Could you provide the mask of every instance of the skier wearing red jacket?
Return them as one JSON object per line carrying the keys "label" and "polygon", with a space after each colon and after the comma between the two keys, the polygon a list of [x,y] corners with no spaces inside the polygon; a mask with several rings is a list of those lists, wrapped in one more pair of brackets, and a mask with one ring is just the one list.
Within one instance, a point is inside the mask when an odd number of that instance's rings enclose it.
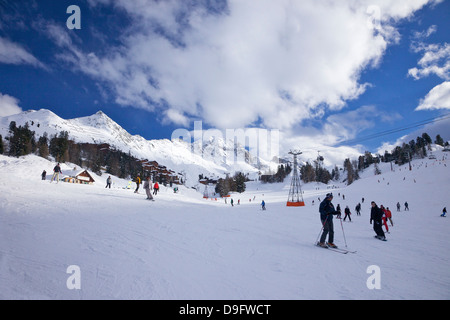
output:
{"label": "skier wearing red jacket", "polygon": [[153,194],[153,195],[157,195],[157,193],[159,190],[159,186],[158,182],[155,182],[153,189],[154,189]]}
{"label": "skier wearing red jacket", "polygon": [[387,211],[382,204],[381,206],[380,204],[380,208],[383,213],[382,218],[383,225],[385,226],[387,234],[388,232],[389,234],[389,228],[387,224]]}
{"label": "skier wearing red jacket", "polygon": [[387,207],[386,210],[386,214],[385,214],[387,219],[390,221],[391,225],[392,226],[393,226],[392,215],[391,210],[390,212],[389,207]]}

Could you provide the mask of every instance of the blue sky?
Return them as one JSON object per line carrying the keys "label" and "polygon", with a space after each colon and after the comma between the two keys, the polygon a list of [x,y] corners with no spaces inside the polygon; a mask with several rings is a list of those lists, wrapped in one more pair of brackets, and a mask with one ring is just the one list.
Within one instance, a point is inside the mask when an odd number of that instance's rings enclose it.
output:
{"label": "blue sky", "polygon": [[[232,129],[256,127],[281,130],[281,151],[296,148],[315,154],[319,151],[351,156],[366,150],[376,152],[382,144],[393,145],[402,136],[421,128],[415,128],[368,140],[362,139],[376,133],[405,127],[423,120],[436,118],[450,113],[450,1],[425,0],[295,1],[250,0],[156,1],[148,0],[20,1],[0,0],[0,115],[33,109],[47,108],[64,118],[87,116],[101,110],[132,134],[139,134],[148,139],[169,138],[176,128],[193,129],[194,121],[202,120],[204,128]],[[80,6],[81,29],[68,30],[66,22],[70,15],[65,12],[70,5]],[[450,128],[441,135],[450,140]]]}

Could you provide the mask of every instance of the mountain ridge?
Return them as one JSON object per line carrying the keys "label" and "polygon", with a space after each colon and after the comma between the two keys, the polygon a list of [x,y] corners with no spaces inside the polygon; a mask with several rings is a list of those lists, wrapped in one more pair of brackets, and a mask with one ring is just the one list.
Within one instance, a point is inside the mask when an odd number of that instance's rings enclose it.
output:
{"label": "mountain ridge", "polygon": [[[116,149],[129,153],[138,159],[155,161],[177,172],[185,171],[189,185],[194,185],[197,181],[199,175],[218,177],[240,171],[248,174],[252,178],[256,178],[260,170],[273,169],[277,164],[267,162],[252,155],[244,147],[234,142],[218,138],[205,140],[200,142],[196,141],[190,143],[180,140],[173,141],[166,139],[148,140],[139,135],[132,135],[124,129],[101,110],[93,115],[71,119],[63,119],[49,109],[41,109],[39,110],[29,110],[18,114],[0,118],[0,133],[5,137],[9,135],[9,124],[14,120],[18,126],[28,122],[30,129],[35,132],[36,139],[46,133],[49,137],[58,134],[62,131],[67,131],[71,140],[80,143],[107,144]],[[235,161],[227,164],[227,159],[236,157],[245,161]],[[259,168],[251,163],[260,165]],[[203,144],[201,149],[199,143]]]}

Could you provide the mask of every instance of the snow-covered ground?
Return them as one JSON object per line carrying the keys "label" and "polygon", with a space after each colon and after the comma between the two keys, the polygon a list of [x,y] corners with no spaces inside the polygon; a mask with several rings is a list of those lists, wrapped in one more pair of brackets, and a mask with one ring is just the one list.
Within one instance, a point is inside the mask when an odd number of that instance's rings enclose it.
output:
{"label": "snow-covered ground", "polygon": [[[391,172],[389,164],[380,165],[383,174],[375,177],[371,168],[360,179],[349,187],[338,183],[335,190],[329,186],[314,184],[303,186],[306,208],[286,208],[289,184],[270,184],[248,183],[246,193],[233,195],[234,207],[222,200],[204,200],[202,192],[181,187],[178,194],[163,187],[155,202],[145,201],[145,196],[126,189],[127,181],[114,179],[113,189],[105,189],[107,175],[95,176],[95,185],[58,184],[39,180],[42,169],[51,172],[54,164],[36,156],[18,158],[0,157],[0,299],[450,299],[450,220],[439,217],[444,206],[449,208],[450,160],[443,160],[445,153],[437,151],[437,160],[414,160],[412,172],[405,166],[394,166],[395,172]],[[348,204],[352,212],[352,223],[334,219],[336,245],[345,247],[343,228],[348,247],[358,253],[344,255],[313,246],[321,229],[318,211],[318,198],[331,191],[335,194],[333,203],[344,208]],[[385,242],[374,239],[374,233],[369,222],[371,200],[391,208],[394,224]],[[72,274],[67,272],[69,266],[79,266],[81,290],[68,290],[67,281]],[[366,283],[377,275],[382,288],[370,290]],[[357,217],[353,209],[363,196],[362,215]],[[62,165],[63,173],[71,173],[73,165]],[[379,273],[368,272],[368,267],[379,266]],[[265,199],[267,211],[261,211],[260,202]],[[405,200],[409,202],[410,212],[403,211]],[[396,212],[396,202],[402,203],[402,212]]]}

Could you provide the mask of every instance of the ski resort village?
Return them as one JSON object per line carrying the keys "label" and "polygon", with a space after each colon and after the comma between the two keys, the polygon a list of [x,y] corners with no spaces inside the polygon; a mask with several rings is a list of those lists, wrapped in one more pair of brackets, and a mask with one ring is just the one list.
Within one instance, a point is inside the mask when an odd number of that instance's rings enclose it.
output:
{"label": "ski resort village", "polygon": [[[187,158],[191,146],[174,141],[146,141],[128,134],[102,112],[83,119],[63,120],[47,110],[24,113],[1,119],[3,153],[0,157],[0,235],[1,299],[8,299],[354,299],[448,299],[450,295],[450,251],[447,239],[450,227],[443,209],[448,206],[448,188],[450,181],[450,155],[448,144],[428,142],[420,136],[412,143],[402,147],[408,149],[408,156],[399,147],[382,157],[368,154],[352,160],[349,167],[337,165],[329,172],[319,157],[310,163],[301,159],[301,153],[287,154],[278,172],[267,163],[266,172],[245,171],[249,164],[243,163],[238,174],[231,175],[226,165],[202,159],[202,165]],[[331,214],[334,227],[334,246],[318,247],[324,228],[320,207],[329,194],[333,195],[331,202],[341,215]],[[390,211],[389,220],[384,211],[381,225],[386,241],[377,240],[371,213],[372,201]],[[65,136],[52,129],[64,131],[70,140],[65,151],[55,147]],[[119,153],[120,143],[108,140],[110,136],[127,141],[127,153]],[[72,150],[82,148],[72,162],[63,160]],[[222,142],[215,141],[217,150],[235,153],[238,148],[225,149]],[[327,184],[318,180],[320,171],[327,172]],[[32,141],[17,137],[20,132],[27,132]],[[107,162],[116,158],[118,168]],[[147,176],[150,180],[147,190],[143,189]],[[166,152],[173,148],[179,148],[168,157]],[[204,146],[209,152],[212,144],[209,140]],[[29,155],[20,155],[29,145]],[[143,162],[142,154],[153,155]]]}

